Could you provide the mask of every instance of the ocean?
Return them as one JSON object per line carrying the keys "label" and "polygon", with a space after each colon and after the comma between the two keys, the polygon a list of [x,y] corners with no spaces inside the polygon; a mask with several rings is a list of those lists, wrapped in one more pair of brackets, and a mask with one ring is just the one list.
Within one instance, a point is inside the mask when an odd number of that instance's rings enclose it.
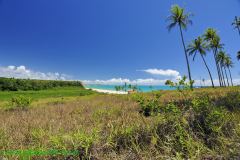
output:
{"label": "ocean", "polygon": [[[159,86],[161,85],[157,86],[156,85],[152,86],[145,86],[147,85],[141,86],[142,85],[138,86],[137,86],[140,91],[143,92],[149,92],[159,90],[175,90],[175,88],[163,85]],[[90,84],[88,85],[84,85],[86,88],[99,89],[107,90],[116,91],[115,86],[117,85],[106,85],[94,84]]]}

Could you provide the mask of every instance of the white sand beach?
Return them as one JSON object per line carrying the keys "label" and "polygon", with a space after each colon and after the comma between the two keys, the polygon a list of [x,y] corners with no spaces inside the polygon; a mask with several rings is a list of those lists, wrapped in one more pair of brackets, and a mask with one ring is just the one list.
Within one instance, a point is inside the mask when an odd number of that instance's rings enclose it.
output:
{"label": "white sand beach", "polygon": [[85,89],[90,89],[97,92],[111,94],[128,94],[128,92],[122,91],[115,91],[111,90],[97,89],[91,88],[87,88]]}

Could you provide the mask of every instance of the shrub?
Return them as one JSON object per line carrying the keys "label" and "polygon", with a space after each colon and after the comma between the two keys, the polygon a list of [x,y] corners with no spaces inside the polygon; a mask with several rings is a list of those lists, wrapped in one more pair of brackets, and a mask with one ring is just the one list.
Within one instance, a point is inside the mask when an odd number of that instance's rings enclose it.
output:
{"label": "shrub", "polygon": [[157,142],[155,146],[158,150],[160,150],[166,155],[179,157],[181,159],[190,159],[195,156],[195,152],[201,144],[193,138],[195,138],[189,130],[188,123],[185,121],[187,121],[184,116],[183,118],[182,115],[175,115],[169,113],[165,114],[160,115],[163,116],[164,118],[165,119],[154,124],[155,126],[152,132],[154,132],[155,133],[157,138]]}
{"label": "shrub", "polygon": [[[233,119],[231,115],[227,112],[227,110],[222,107],[217,107],[212,104],[208,96],[205,97],[197,98],[192,101],[192,110],[190,118],[189,116],[189,121],[190,127],[193,131],[196,136],[204,141],[205,144],[210,148],[214,148],[221,145],[222,142],[219,137],[224,136],[229,136],[229,133],[233,133],[234,128]],[[228,132],[225,131],[228,130]]]}
{"label": "shrub", "polygon": [[152,99],[144,99],[143,97],[139,97],[138,100],[137,100],[140,106],[141,107],[140,112],[141,113],[145,116],[147,117],[151,115],[155,115],[160,112],[161,106],[159,101],[160,97],[160,95],[158,94]]}
{"label": "shrub", "polygon": [[165,83],[165,85],[167,85],[171,87],[176,88],[177,91],[182,95],[184,99],[187,98],[189,91],[192,91],[192,87],[191,87],[194,83],[194,81],[191,81],[187,82],[187,77],[185,76],[184,75],[182,79],[179,79],[179,81],[174,83],[175,82],[170,81],[172,80],[167,80]]}
{"label": "shrub", "polygon": [[20,96],[15,96],[17,97],[13,97],[11,100],[9,106],[10,104],[10,108],[22,109],[26,110],[25,109],[29,108],[32,102],[31,98],[30,97]]}
{"label": "shrub", "polygon": [[181,113],[181,110],[172,102],[171,102],[167,104],[165,108],[164,106],[164,112],[168,113],[177,114]]}
{"label": "shrub", "polygon": [[232,111],[236,109],[240,109],[240,92],[238,91],[231,91],[233,92],[229,92],[223,97],[218,99],[216,103],[216,105],[225,106],[228,110]]}
{"label": "shrub", "polygon": [[119,128],[115,128],[110,132],[112,132],[109,140],[112,145],[113,149],[119,152],[119,151],[126,150],[132,150],[136,151],[140,149],[140,148],[142,149],[145,147],[149,146],[151,142],[151,138],[152,136],[151,131],[147,130],[147,129],[140,126],[122,126]]}
{"label": "shrub", "polygon": [[[226,149],[227,145],[226,139],[236,136],[235,132],[236,126],[233,115],[227,110],[231,105],[234,109],[238,107],[240,101],[238,92],[234,92],[226,95],[222,100],[217,103],[218,99],[217,100],[212,98],[207,93],[198,94],[198,97],[184,97],[188,99],[188,103],[180,103],[173,101],[168,102],[165,104],[161,103],[159,97],[155,97],[151,99],[142,97],[138,99],[140,105],[141,111],[145,116],[157,115],[157,117],[164,117],[164,120],[154,124],[154,127],[150,133],[155,133],[156,135],[155,143],[155,147],[165,151],[168,150],[166,154],[175,155],[176,157],[180,157],[184,159],[190,158],[196,156],[192,153],[197,150],[200,145],[202,150],[216,150],[221,151]],[[234,100],[229,100],[234,97]]]}
{"label": "shrub", "polygon": [[62,134],[50,136],[50,140],[49,140],[51,144],[51,148],[57,149],[60,150],[66,150],[66,148],[70,148],[72,150],[77,150],[79,154],[79,159],[89,159],[93,158],[92,152],[93,144],[97,142],[99,137],[98,132],[98,131],[94,129],[93,131],[88,133],[81,130],[78,130],[75,132],[62,135]]}

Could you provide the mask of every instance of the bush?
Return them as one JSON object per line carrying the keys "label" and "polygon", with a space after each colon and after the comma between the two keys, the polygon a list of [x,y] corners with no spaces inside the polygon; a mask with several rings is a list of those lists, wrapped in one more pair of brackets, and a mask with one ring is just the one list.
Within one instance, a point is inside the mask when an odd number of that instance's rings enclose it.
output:
{"label": "bush", "polygon": [[238,109],[240,109],[240,92],[238,91],[234,91],[227,93],[225,96],[220,99],[217,100],[216,105],[220,106],[224,106],[225,107],[229,110],[232,111]]}
{"label": "bush", "polygon": [[186,158],[187,159],[191,149],[191,147],[194,147],[194,145],[195,144],[191,143],[192,139],[189,132],[187,132],[186,126],[183,122],[181,118],[176,116],[172,116],[169,114],[169,115],[164,117],[167,119],[163,122],[159,122],[156,127],[155,131],[157,135],[157,143],[156,147],[160,149],[164,148],[168,148],[170,151],[171,152],[167,154],[177,155],[175,154],[180,154],[182,158]]}
{"label": "bush", "polygon": [[140,106],[141,107],[140,112],[141,113],[145,116],[147,117],[151,115],[152,115],[156,114],[155,115],[160,112],[161,106],[159,101],[160,97],[160,95],[158,94],[152,99],[145,99],[142,97],[138,97],[138,99],[137,100]]}
{"label": "bush", "polygon": [[152,129],[151,133],[156,133],[157,140],[155,147],[160,149],[160,150],[167,147],[170,150],[167,154],[175,155],[185,159],[192,157],[192,153],[200,146],[205,150],[219,150],[217,151],[225,150],[227,146],[227,142],[222,139],[230,139],[235,136],[236,125],[234,121],[234,117],[228,109],[233,108],[238,108],[240,100],[239,96],[239,92],[233,92],[229,93],[223,97],[216,99],[211,98],[208,94],[199,94],[198,93],[199,97],[192,97],[188,103],[177,103],[174,101],[167,102],[166,104],[160,102],[160,97],[154,97],[153,99],[140,97],[138,100],[141,110],[142,114],[148,117],[152,115],[156,115],[159,117],[164,117],[164,120],[160,122],[155,124],[155,129]]}
{"label": "bush", "polygon": [[186,76],[182,76],[184,77],[178,80],[180,81],[173,83],[175,82],[170,81],[172,80],[167,80],[165,83],[165,85],[167,85],[171,87],[176,88],[176,89],[184,99],[187,98],[189,92],[187,91],[192,91],[193,89],[192,87],[194,83],[194,81],[187,81],[187,77]]}
{"label": "bush", "polygon": [[20,96],[16,96],[18,97],[13,97],[11,100],[9,106],[10,104],[10,108],[24,109],[24,110],[29,108],[32,102],[31,98],[30,97]]}
{"label": "bush", "polygon": [[110,141],[110,144],[112,144],[112,149],[116,150],[118,152],[125,150],[131,150],[136,151],[140,149],[143,149],[151,144],[151,139],[152,135],[151,131],[150,131],[143,127],[139,126],[122,126],[119,128],[115,128],[111,131],[111,135],[108,141]]}
{"label": "bush", "polygon": [[[214,106],[211,102],[208,97],[200,97],[202,98],[197,98],[192,101],[192,105],[193,111],[192,109],[191,117],[189,117],[189,122],[190,126],[194,133],[197,137],[202,139],[206,145],[210,148],[214,148],[218,146],[221,146],[222,141],[218,137],[224,136],[228,136],[233,133],[234,127],[233,121],[231,116],[227,111],[227,110],[222,107],[218,106]],[[227,132],[225,131],[228,130]]]}

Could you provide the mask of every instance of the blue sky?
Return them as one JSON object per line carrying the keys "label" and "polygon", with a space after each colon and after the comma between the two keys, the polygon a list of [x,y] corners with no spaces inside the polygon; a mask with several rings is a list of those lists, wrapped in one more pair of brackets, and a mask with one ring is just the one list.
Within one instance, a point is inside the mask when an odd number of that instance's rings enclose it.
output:
{"label": "blue sky", "polygon": [[[171,5],[178,4],[184,7],[195,15],[192,17],[193,23],[184,34],[186,42],[188,43],[197,36],[202,34],[206,28],[213,27],[217,29],[225,45],[225,49],[233,58],[236,67],[232,70],[233,79],[239,79],[240,63],[236,61],[236,53],[240,48],[240,38],[236,30],[230,25],[236,15],[240,16],[240,1],[236,0],[172,0],[90,0],[20,0],[0,0],[0,52],[1,58],[0,65],[4,73],[0,72],[0,76],[6,76],[11,69],[7,70],[6,66],[23,66],[27,67],[29,72],[45,73],[54,74],[56,72],[68,75],[73,79],[90,80],[106,80],[114,78],[121,78],[133,80],[138,79],[155,79],[164,80],[170,76],[162,74],[157,76],[143,71],[149,69],[158,69],[165,70],[170,69],[179,72],[180,75],[186,75],[187,73],[183,50],[178,30],[176,29],[169,33],[166,28],[167,24],[165,20],[169,13]],[[194,79],[204,78],[208,80],[208,75],[200,58],[198,56],[195,62],[191,62],[192,74]],[[217,78],[213,58],[210,52],[207,57],[207,61],[213,73],[214,78]]]}

